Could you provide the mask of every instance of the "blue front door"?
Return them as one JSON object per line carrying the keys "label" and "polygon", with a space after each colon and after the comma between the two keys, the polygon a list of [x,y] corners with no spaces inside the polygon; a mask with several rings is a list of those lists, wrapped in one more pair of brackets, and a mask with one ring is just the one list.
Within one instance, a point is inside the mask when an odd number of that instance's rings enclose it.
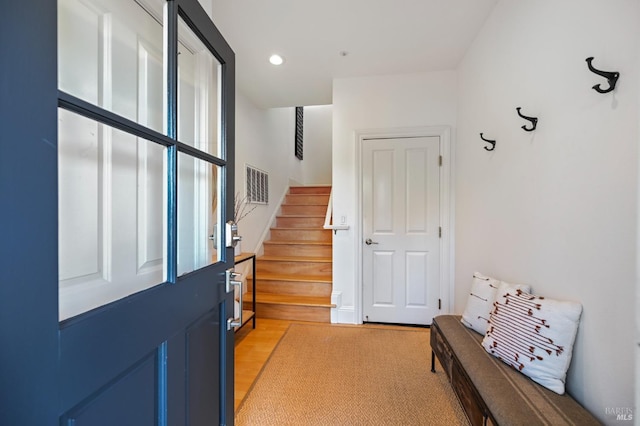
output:
{"label": "blue front door", "polygon": [[234,298],[227,285],[227,270],[233,267],[233,249],[226,246],[226,223],[233,213],[234,139],[234,54],[197,0],[36,0],[7,2],[0,17],[1,94],[0,215],[0,334],[5,349],[0,349],[0,425],[196,425],[233,424],[233,332],[226,324],[234,312]]}

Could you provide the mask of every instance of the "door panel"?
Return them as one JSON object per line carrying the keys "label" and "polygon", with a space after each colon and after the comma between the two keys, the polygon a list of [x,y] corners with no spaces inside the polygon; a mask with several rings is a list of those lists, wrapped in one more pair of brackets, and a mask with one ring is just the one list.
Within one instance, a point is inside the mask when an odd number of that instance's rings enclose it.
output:
{"label": "door panel", "polygon": [[182,142],[199,149],[212,155],[220,155],[220,109],[218,105],[220,101],[221,67],[219,62],[187,25],[181,17],[178,24],[179,52],[178,62],[179,74],[178,97],[179,95],[178,137]]}
{"label": "door panel", "polygon": [[373,304],[376,306],[395,306],[394,282],[393,278],[394,274],[394,259],[395,253],[391,251],[382,251],[378,250],[373,253],[373,266],[374,270],[373,279]]}
{"label": "door panel", "polygon": [[[145,10],[134,0],[58,0],[58,7],[58,44],[59,58],[58,65],[59,89],[65,92],[161,132],[165,130],[162,121],[150,120],[144,115],[139,115],[137,105],[139,90],[147,93],[147,99],[160,101],[156,109],[162,113],[162,96],[163,92],[162,75],[163,37],[162,13],[164,1],[160,0],[144,0]],[[145,52],[152,53],[153,61],[157,61],[159,52],[160,67],[138,67],[138,62]]]}
{"label": "door panel", "polygon": [[220,372],[218,368],[220,362],[219,345],[220,331],[219,312],[215,311],[208,313],[193,325],[187,328],[186,332],[187,362],[188,369],[187,374],[187,393],[188,407],[187,412],[188,424],[199,425],[205,425],[212,419],[217,418],[219,408],[210,401],[218,401],[220,397]]}
{"label": "door panel", "polygon": [[61,424],[71,426],[92,426],[133,425],[154,424],[157,413],[155,394],[148,391],[157,387],[157,374],[159,357],[156,350],[142,360],[129,371],[125,372],[122,376],[99,391],[70,412],[68,416],[64,416]]}
{"label": "door panel", "polygon": [[405,151],[406,195],[406,206],[405,210],[406,218],[406,233],[416,235],[429,233],[429,223],[434,220],[438,221],[438,219],[429,216],[434,212],[429,207],[429,197],[430,183],[428,171],[432,171],[429,166],[428,150],[422,149],[408,149]]}
{"label": "door panel", "polygon": [[[60,257],[59,268],[59,278],[62,286],[66,286],[72,280],[84,277],[85,280],[102,279],[101,273],[103,269],[101,256],[98,201],[101,192],[99,171],[96,166],[99,161],[98,123],[78,116],[68,111],[60,110],[58,118],[59,137],[58,152],[58,179],[61,190],[59,196],[60,221],[59,230],[60,235],[59,252]],[[79,157],[83,161],[76,161]]]}
{"label": "door panel", "polygon": [[163,72],[163,55],[162,46],[149,37],[145,38],[144,36],[139,34],[137,38],[137,53],[138,51],[137,64],[137,121],[143,125],[159,132],[163,132],[163,101],[162,94]]}
{"label": "door panel", "polygon": [[372,232],[379,233],[388,233],[393,231],[395,210],[393,181],[395,176],[395,152],[392,150],[377,150],[372,152],[373,158],[372,169],[376,171],[371,176],[373,183],[371,195],[373,204],[371,214]]}
{"label": "door panel", "polygon": [[59,189],[59,239],[60,319],[63,320],[166,281],[164,267],[165,205],[164,186],[166,149],[158,144],[125,133],[63,109],[59,109],[59,149],[58,153]]}
{"label": "door panel", "polygon": [[162,278],[164,263],[164,221],[166,220],[163,207],[166,202],[164,195],[164,181],[165,171],[164,160],[167,152],[161,147],[153,145],[138,137],[137,144],[137,172],[136,181],[137,187],[136,194],[137,216],[136,236],[137,258],[137,275],[149,275],[154,274],[157,278]]}
{"label": "door panel", "polygon": [[364,140],[363,145],[363,244],[363,313],[365,321],[419,324],[430,324],[433,316],[437,313],[439,293],[439,225],[439,149],[440,141],[438,137]]}
{"label": "door panel", "polygon": [[405,261],[406,265],[406,307],[416,307],[420,308],[428,305],[427,294],[427,290],[424,283],[428,282],[429,276],[428,272],[429,258],[429,253],[421,252],[407,252]]}
{"label": "door panel", "polygon": [[211,264],[219,260],[219,253],[209,237],[214,234],[219,235],[219,231],[213,231],[219,222],[217,204],[219,182],[217,178],[220,174],[218,167],[181,153],[178,157],[178,173],[179,177],[178,196],[178,277]]}

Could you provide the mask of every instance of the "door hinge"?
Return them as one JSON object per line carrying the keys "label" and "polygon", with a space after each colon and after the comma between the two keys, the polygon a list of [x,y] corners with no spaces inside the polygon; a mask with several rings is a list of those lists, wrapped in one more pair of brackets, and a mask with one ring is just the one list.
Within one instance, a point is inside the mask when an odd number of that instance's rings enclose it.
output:
{"label": "door hinge", "polygon": [[439,166],[442,166],[443,162],[443,157],[441,156],[439,156]]}
{"label": "door hinge", "polygon": [[438,302],[438,309],[441,310],[442,308],[441,299],[439,299]]}
{"label": "door hinge", "polygon": [[442,227],[439,227],[439,238],[442,238]]}

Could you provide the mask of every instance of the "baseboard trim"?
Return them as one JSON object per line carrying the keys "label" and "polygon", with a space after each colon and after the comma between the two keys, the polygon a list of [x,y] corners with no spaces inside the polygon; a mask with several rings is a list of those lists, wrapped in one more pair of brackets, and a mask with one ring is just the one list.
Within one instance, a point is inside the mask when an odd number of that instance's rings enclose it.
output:
{"label": "baseboard trim", "polygon": [[356,313],[355,306],[342,306],[342,291],[333,291],[331,295],[331,303],[337,307],[331,309],[331,323],[344,324],[362,324],[362,320],[358,320]]}

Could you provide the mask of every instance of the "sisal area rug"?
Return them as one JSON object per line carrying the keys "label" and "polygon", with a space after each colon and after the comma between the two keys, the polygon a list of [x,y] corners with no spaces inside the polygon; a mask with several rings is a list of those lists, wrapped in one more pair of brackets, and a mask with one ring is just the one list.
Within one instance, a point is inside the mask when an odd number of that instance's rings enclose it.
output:
{"label": "sisal area rug", "polygon": [[441,367],[436,366],[437,374],[430,373],[431,354],[428,329],[409,329],[405,330],[327,325],[292,324],[280,341],[236,413],[236,425],[466,425],[467,421]]}

